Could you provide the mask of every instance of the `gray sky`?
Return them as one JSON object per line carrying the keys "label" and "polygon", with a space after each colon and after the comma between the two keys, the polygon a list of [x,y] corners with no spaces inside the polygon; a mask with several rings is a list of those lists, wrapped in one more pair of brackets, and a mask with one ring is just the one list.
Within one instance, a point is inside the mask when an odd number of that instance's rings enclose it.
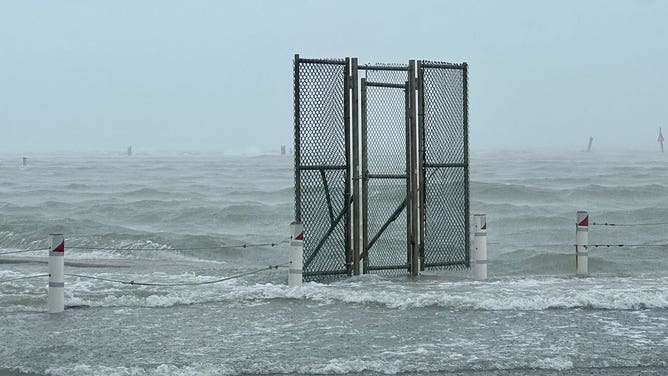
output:
{"label": "gray sky", "polygon": [[305,57],[359,57],[360,62],[406,62],[409,58],[469,63],[471,144],[472,150],[542,148],[585,149],[588,137],[593,135],[595,148],[658,148],[656,140],[659,125],[668,128],[668,1],[635,0],[621,1],[258,1],[64,1],[0,0],[0,153],[62,150],[123,152],[130,143],[137,151],[150,150],[251,152],[278,149],[280,144],[292,144],[292,59],[295,52]]}

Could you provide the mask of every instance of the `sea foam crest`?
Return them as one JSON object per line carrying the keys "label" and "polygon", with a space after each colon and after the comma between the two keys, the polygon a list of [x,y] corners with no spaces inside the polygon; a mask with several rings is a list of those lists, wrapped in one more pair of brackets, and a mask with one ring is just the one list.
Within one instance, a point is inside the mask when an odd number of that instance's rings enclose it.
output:
{"label": "sea foam crest", "polygon": [[[367,304],[380,305],[393,309],[414,309],[428,307],[439,307],[455,310],[483,310],[487,311],[504,310],[589,309],[612,309],[633,310],[649,308],[668,308],[668,283],[662,279],[636,281],[634,289],[628,288],[628,281],[616,283],[614,279],[583,286],[579,280],[556,279],[552,280],[530,280],[489,283],[469,282],[419,284],[388,282],[322,284],[308,283],[298,289],[271,283],[251,284],[241,280],[231,280],[220,283],[191,286],[128,286],[102,281],[94,282],[79,280],[68,283],[68,302],[93,306],[129,306],[162,307],[185,304],[232,302],[248,304],[277,299],[292,299],[319,302],[323,304]],[[190,282],[210,282],[215,277],[184,274],[171,277]]]}

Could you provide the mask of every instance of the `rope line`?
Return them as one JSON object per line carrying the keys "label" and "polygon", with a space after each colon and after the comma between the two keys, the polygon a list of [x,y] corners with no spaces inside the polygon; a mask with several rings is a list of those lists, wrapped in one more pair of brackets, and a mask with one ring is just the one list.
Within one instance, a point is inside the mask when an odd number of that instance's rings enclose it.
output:
{"label": "rope line", "polygon": [[199,247],[177,248],[124,248],[102,247],[80,245],[72,246],[65,247],[69,249],[92,250],[100,250],[123,251],[178,251],[201,250],[215,250],[224,249],[243,248],[268,247],[274,247],[279,245],[288,243],[290,241],[286,240],[285,241],[268,243],[247,243],[236,245],[212,247]]}
{"label": "rope line", "polygon": [[594,247],[596,248],[601,247],[605,248],[616,247],[635,247],[639,248],[646,247],[668,247],[668,244],[590,244],[589,247]]}
{"label": "rope line", "polygon": [[[268,247],[275,247],[284,244],[289,243],[289,240],[283,240],[285,241],[266,243],[245,243],[237,245],[212,247],[200,247],[178,248],[148,248],[144,247],[140,248],[128,248],[102,247],[81,245],[69,246],[65,247],[68,249],[87,250],[125,251],[178,251],[201,250],[215,250],[228,249],[241,248],[245,249],[249,248]],[[45,251],[49,248],[38,248],[40,249],[16,250],[18,251],[1,252],[0,256],[4,255],[38,251]]]}
{"label": "rope line", "polygon": [[0,253],[0,255],[13,254],[29,252],[38,251],[44,251],[49,249],[47,248],[42,248],[38,249],[33,249],[23,250],[4,252]]}
{"label": "rope line", "polygon": [[210,284],[218,283],[265,271],[282,267],[287,267],[290,263],[285,263],[287,264],[271,265],[267,267],[246,272],[223,278],[210,281],[198,282],[170,283],[139,282],[112,279],[76,274],[63,274],[66,276],[76,277],[95,280],[100,280],[110,282],[130,285],[143,286],[177,287],[178,286],[190,286]]}
{"label": "rope line", "polygon": [[625,224],[609,223],[607,222],[601,223],[594,222],[590,224],[593,226],[610,226],[621,227],[642,226],[651,226],[668,225],[668,222],[646,223]]}
{"label": "rope line", "polygon": [[[668,248],[668,244],[589,244],[588,247],[597,248],[627,247],[643,248],[644,247],[650,248],[654,247],[664,247]],[[508,244],[507,247],[521,248],[522,247],[568,247],[577,246],[577,244],[518,244]],[[487,245],[499,245],[504,244],[499,242],[491,242]]]}
{"label": "rope line", "polygon": [[50,275],[48,274],[40,274],[42,275],[37,275],[22,277],[11,279],[4,280],[0,280],[0,283],[6,283],[20,280],[24,280],[38,278],[47,277]]}

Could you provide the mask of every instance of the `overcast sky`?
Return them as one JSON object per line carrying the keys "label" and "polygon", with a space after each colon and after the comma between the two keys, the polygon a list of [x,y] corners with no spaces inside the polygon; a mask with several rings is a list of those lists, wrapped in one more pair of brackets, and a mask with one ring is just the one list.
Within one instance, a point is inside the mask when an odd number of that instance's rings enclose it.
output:
{"label": "overcast sky", "polygon": [[137,151],[150,150],[250,152],[271,150],[292,142],[293,113],[292,60],[295,53],[308,57],[359,57],[360,63],[389,62],[405,63],[410,58],[469,63],[470,133],[472,150],[542,148],[585,149],[589,136],[594,136],[594,148],[657,148],[658,126],[668,127],[668,1],[633,0],[607,1],[234,1],[62,1],[0,0],[0,152],[30,153],[57,150],[123,152],[129,144]]}

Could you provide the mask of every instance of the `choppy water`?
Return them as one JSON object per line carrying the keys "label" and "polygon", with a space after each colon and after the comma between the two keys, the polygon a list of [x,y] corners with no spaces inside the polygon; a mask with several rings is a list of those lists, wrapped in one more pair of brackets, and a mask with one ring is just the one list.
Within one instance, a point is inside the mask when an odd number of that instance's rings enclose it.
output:
{"label": "choppy water", "polygon": [[[46,273],[46,250],[0,256],[0,374],[29,373],[57,375],[369,374],[554,375],[662,375],[668,373],[668,210],[668,172],[664,155],[649,154],[491,152],[472,154],[471,183],[472,211],[488,214],[489,282],[473,282],[468,272],[433,272],[416,280],[363,276],[328,284],[309,283],[298,289],[286,288],[287,271],[273,269],[216,284],[192,286],[137,286],[66,276],[66,303],[75,307],[55,316],[46,313],[46,279],[6,280]],[[286,241],[293,211],[292,158],[277,156],[239,157],[191,154],[187,155],[33,155],[25,168],[17,156],[0,155],[0,253],[45,247],[47,233],[64,232],[68,248],[80,245],[124,250],[66,249],[66,273],[95,276],[115,280],[169,283],[210,281],[288,261],[287,244],[271,247],[212,249],[224,245]],[[590,227],[590,244],[653,245],[590,249],[590,278],[574,278],[574,212],[589,209],[592,221],[652,226]]]}

